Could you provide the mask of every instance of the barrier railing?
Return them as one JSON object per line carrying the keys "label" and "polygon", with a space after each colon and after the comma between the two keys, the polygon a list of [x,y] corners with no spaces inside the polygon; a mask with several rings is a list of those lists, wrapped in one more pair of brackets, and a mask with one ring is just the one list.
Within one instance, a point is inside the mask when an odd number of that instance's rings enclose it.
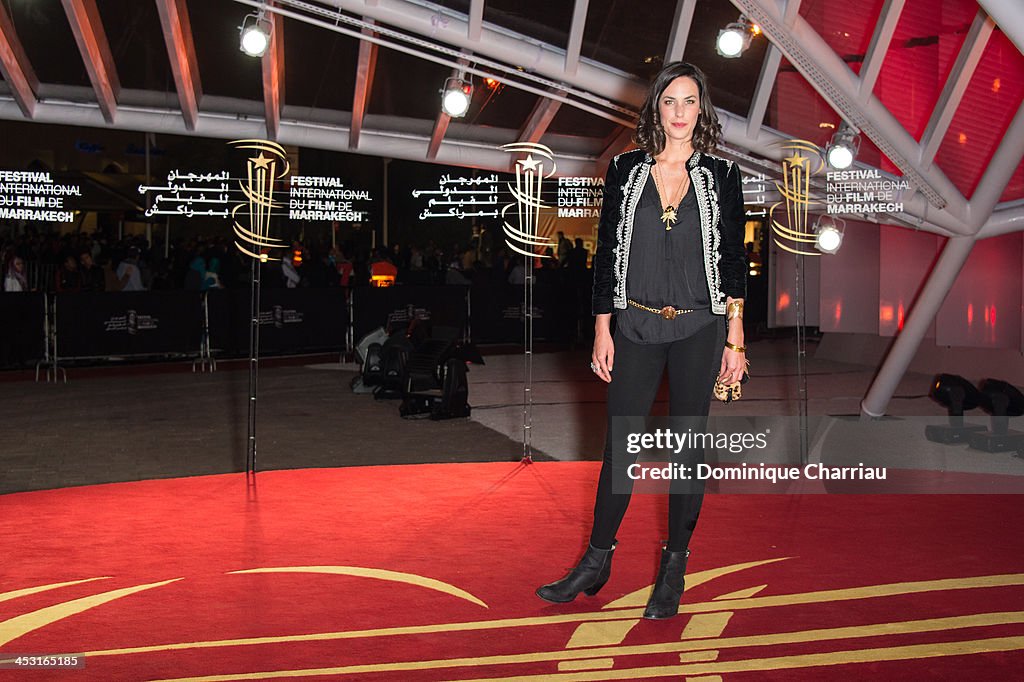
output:
{"label": "barrier railing", "polygon": [[[212,290],[206,293],[177,291],[0,294],[0,368],[35,363],[37,381],[44,373],[47,381],[67,380],[63,369],[70,363],[86,360],[156,356],[192,358],[194,371],[216,371],[216,357],[245,355],[248,351],[249,297],[248,290]],[[433,324],[459,328],[465,340],[480,343],[521,343],[524,313],[520,287],[498,283],[470,286],[453,285],[338,288],[268,289],[263,292],[260,312],[262,353],[275,354],[325,351],[350,354],[358,340],[377,327],[405,323],[415,318],[432,320]],[[577,317],[589,313],[589,292],[539,281],[534,301],[536,338],[570,342],[578,333]]]}

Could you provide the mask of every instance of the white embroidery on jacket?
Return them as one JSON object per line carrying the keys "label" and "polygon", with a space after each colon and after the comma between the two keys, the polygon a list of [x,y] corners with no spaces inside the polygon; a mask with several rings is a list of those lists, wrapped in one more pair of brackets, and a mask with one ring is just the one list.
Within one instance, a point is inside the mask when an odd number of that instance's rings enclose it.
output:
{"label": "white embroidery on jacket", "polygon": [[[694,152],[687,165],[696,195],[700,220],[706,279],[710,297],[712,314],[725,315],[726,303],[721,289],[720,256],[721,232],[719,227],[720,215],[720,197],[716,191],[713,171],[700,165],[702,153]],[[616,231],[617,243],[613,251],[613,308],[623,309],[627,308],[626,292],[626,277],[628,270],[629,249],[632,233],[635,210],[650,175],[650,154],[644,154],[643,158],[631,168],[625,183],[621,186],[622,208]],[[712,159],[726,164],[728,174],[734,162],[709,154],[705,154]],[[638,152],[632,151],[617,155],[613,161],[617,168],[620,157]]]}
{"label": "white embroidery on jacket", "polygon": [[626,296],[626,278],[628,271],[629,253],[636,207],[644,189],[649,172],[649,167],[647,163],[642,162],[637,164],[631,169],[626,181],[622,187],[623,207],[620,216],[620,220],[616,229],[617,243],[614,254],[614,267],[615,285],[613,293],[613,307],[623,309],[627,307]]}

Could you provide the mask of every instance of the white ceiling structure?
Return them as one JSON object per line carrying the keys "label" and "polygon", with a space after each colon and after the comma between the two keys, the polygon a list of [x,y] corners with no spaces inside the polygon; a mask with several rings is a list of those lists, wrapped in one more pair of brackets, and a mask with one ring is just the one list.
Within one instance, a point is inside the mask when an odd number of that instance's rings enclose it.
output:
{"label": "white ceiling structure", "polygon": [[[560,174],[599,175],[613,155],[629,148],[633,114],[641,103],[646,86],[639,76],[585,55],[588,22],[596,12],[617,8],[614,0],[561,0],[568,25],[553,43],[498,22],[490,0],[453,0],[437,3],[420,0],[202,0],[144,0],[155,5],[174,89],[122,88],[110,38],[121,29],[106,0],[60,0],[88,81],[53,83],[40,78],[22,40],[26,21],[17,26],[12,17],[27,16],[17,0],[0,2],[0,64],[6,88],[0,94],[0,120],[131,130],[226,139],[268,137],[284,144],[485,169],[508,170],[510,158],[498,145],[515,141],[544,142],[555,151]],[[773,114],[774,127],[766,126],[783,72],[799,74],[836,116],[854,126],[872,145],[884,174],[908,180],[899,214],[864,216],[868,220],[905,226],[950,238],[864,404],[866,414],[881,415],[927,328],[977,240],[1024,229],[1024,106],[1019,96],[992,144],[973,151],[977,173],[966,178],[957,159],[969,158],[961,122],[983,69],[1002,68],[990,88],[1012,98],[1023,87],[1024,1],[1009,0],[876,0],[848,9],[816,0],[730,0],[667,0],[649,3],[672,18],[665,44],[647,47],[657,60],[670,61],[687,56],[696,15],[710,7],[746,17],[761,26],[767,41],[745,111],[720,109],[725,153],[747,169],[778,177],[782,141],[804,136],[798,119]],[[457,122],[438,111],[432,120],[402,113],[403,107],[423,109],[417,102],[401,102],[386,113],[374,113],[370,105],[385,80],[390,88],[410,75],[380,68],[384,50],[424,60],[456,74],[493,78],[534,101],[528,112],[503,126]],[[262,99],[205,94],[203,83],[220,66],[200,58],[192,20],[214,5],[237,16],[260,10],[273,19],[273,40],[260,65]],[[969,25],[951,32],[957,40],[925,112],[917,99],[884,94],[878,84],[902,64],[893,46],[903,39],[916,17],[966,11]],[[316,72],[319,55],[304,55],[301,65],[284,59],[293,27],[300,25],[353,40],[355,58],[339,76],[352,81],[350,106],[341,109],[291,104],[285,83],[296,83],[294,69]],[[866,47],[852,59],[842,49],[853,30],[827,31],[821,16],[854,22],[854,12],[868,16],[861,30]],[[570,109],[586,113],[600,136],[552,131],[550,126]],[[991,56],[995,35],[1017,47],[1012,60],[993,68]],[[917,112],[917,128],[903,111],[909,106]],[[946,152],[959,135],[960,155]],[[222,38],[237,45],[237,33]],[[700,28],[715,33],[720,26]]]}
{"label": "white ceiling structure", "polygon": [[[635,76],[580,55],[590,0],[575,0],[566,45],[548,44],[483,20],[486,0],[468,0],[467,14],[421,0],[275,0],[232,0],[242,12],[257,10],[360,40],[354,71],[355,85],[349,112],[322,112],[290,106],[285,93],[284,32],[277,21],[271,48],[262,59],[263,103],[204,96],[200,79],[212,66],[198,61],[187,0],[155,0],[175,85],[173,100],[165,93],[122,90],[107,35],[117,30],[108,19],[104,27],[96,0],[61,0],[91,83],[91,93],[72,86],[40,83],[9,16],[0,7],[0,63],[9,94],[0,97],[0,119],[225,138],[268,137],[286,144],[487,169],[507,170],[510,158],[496,147],[504,142],[550,140],[562,172],[576,174],[599,173],[612,155],[628,148],[632,115],[642,100],[645,84]],[[779,143],[795,136],[793,131],[763,125],[781,60],[793,66],[835,112],[875,145],[912,187],[902,198],[905,213],[866,217],[950,236],[988,237],[1018,229],[1024,213],[1020,195],[1000,203],[999,199],[1020,162],[1024,143],[1024,112],[1018,110],[969,200],[936,162],[936,155],[993,30],[1004,30],[1020,49],[1024,4],[1014,0],[983,0],[922,136],[915,138],[873,91],[906,2],[885,0],[875,21],[871,40],[858,75],[801,14],[801,0],[731,0],[736,9],[761,25],[770,43],[746,117],[720,109],[725,147],[749,169],[778,173]],[[367,116],[380,45],[480,77],[492,76],[537,98],[536,104],[511,138],[490,126],[474,126],[452,121],[440,113],[430,122],[399,116]],[[614,133],[601,139],[546,135],[547,127],[561,107],[574,107],[617,124]],[[683,57],[697,0],[667,0],[674,8],[669,41],[659,52],[666,61]]]}

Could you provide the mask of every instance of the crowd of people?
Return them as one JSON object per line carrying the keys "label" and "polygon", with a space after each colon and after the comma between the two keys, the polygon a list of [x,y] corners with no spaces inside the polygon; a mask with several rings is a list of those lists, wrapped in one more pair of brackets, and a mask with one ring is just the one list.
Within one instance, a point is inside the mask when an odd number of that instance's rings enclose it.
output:
{"label": "crowd of people", "polygon": [[[165,246],[158,238],[152,245],[139,235],[112,239],[101,233],[44,233],[28,228],[19,234],[0,235],[4,292],[39,291],[67,293],[160,290],[177,289],[201,291],[249,286],[252,265],[227,237],[178,239]],[[350,242],[336,246],[318,241],[294,241],[264,266],[260,285],[271,287],[310,287],[359,286],[371,283],[376,272],[388,272],[397,284],[523,284],[527,273],[523,258],[500,246],[493,250],[483,246],[477,232],[467,244],[444,247],[432,242],[360,249]],[[556,245],[535,261],[538,282],[552,276],[552,272],[564,270],[575,284],[586,280],[589,253],[579,237],[574,243],[559,231]]]}

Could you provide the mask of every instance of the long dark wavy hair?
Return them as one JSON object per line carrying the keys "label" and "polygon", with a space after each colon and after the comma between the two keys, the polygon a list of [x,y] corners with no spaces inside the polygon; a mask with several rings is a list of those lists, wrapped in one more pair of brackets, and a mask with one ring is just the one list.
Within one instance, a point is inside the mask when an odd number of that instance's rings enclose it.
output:
{"label": "long dark wavy hair", "polygon": [[672,81],[680,77],[691,77],[698,85],[700,109],[692,136],[692,143],[695,150],[702,152],[713,152],[717,146],[722,128],[710,98],[705,75],[698,67],[686,62],[676,61],[665,65],[653,79],[646,99],[639,113],[637,125],[633,139],[636,144],[653,156],[662,152],[665,146],[665,136],[660,117],[658,103],[663,93]]}

